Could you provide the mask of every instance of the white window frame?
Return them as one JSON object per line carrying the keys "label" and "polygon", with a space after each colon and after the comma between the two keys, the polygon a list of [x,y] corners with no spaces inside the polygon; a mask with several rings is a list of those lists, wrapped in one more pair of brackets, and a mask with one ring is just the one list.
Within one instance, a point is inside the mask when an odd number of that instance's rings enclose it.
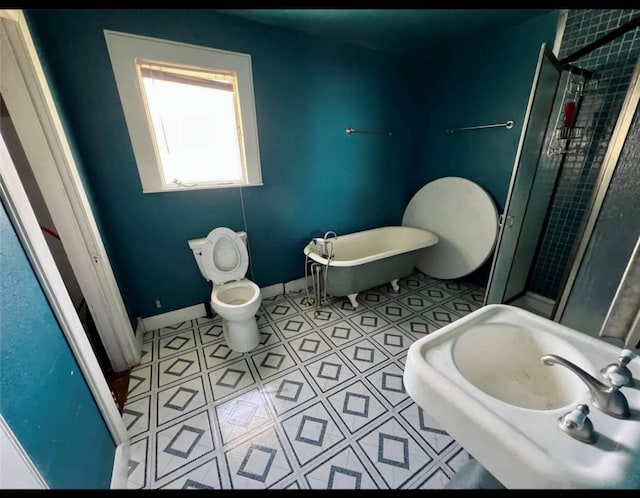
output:
{"label": "white window frame", "polygon": [[[108,30],[103,30],[120,97],[144,193],[168,192],[250,186],[261,186],[262,182],[251,61],[250,55]],[[240,119],[243,137],[245,163],[244,182],[231,184],[227,182],[194,184],[164,184],[161,166],[156,154],[152,128],[147,116],[143,90],[140,85],[136,65],[136,59],[156,60],[166,63],[232,71],[236,72],[238,97],[240,104]]]}

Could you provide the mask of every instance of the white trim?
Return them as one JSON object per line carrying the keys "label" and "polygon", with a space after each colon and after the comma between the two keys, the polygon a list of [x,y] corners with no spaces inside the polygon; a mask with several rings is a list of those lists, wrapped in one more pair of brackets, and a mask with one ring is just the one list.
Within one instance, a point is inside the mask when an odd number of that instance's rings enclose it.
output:
{"label": "white trim", "polygon": [[141,317],[137,317],[137,325],[135,334],[136,340],[136,346],[138,350],[142,351],[142,347],[144,335],[146,333],[146,329],[145,326]]}
{"label": "white trim", "polygon": [[127,489],[128,481],[128,475],[130,451],[130,443],[126,442],[118,446],[116,449],[110,489]]}
{"label": "white trim", "polygon": [[66,252],[83,293],[112,366],[115,372],[127,370],[140,362],[141,351],[137,350],[132,328],[76,166],[24,16],[23,11],[12,11],[13,20],[7,16],[0,16],[0,87],[14,125]]}
{"label": "white trim", "polygon": [[564,33],[569,12],[569,9],[561,9],[558,18],[556,34],[552,51],[556,57],[558,57],[561,46]]}
{"label": "white trim", "polygon": [[[247,54],[221,50],[162,39],[136,35],[108,30],[104,30],[104,35],[142,186],[144,193],[158,193],[170,191],[183,191],[213,188],[232,188],[262,185],[256,114],[252,75],[251,56]],[[138,58],[165,63],[232,71],[236,73],[241,137],[240,151],[244,165],[243,177],[242,181],[201,183],[192,187],[166,183],[156,151],[153,133],[144,99],[144,90],[141,86],[136,68],[136,62]]]}
{"label": "white trim", "polygon": [[3,139],[0,134],[0,197],[4,203],[10,218],[55,316],[93,396],[98,408],[117,447],[128,442],[129,438],[124,424],[100,366],[53,258],[49,250],[31,205],[14,166]]}
{"label": "white trim", "polygon": [[308,283],[306,277],[301,277],[303,278],[296,279],[283,284],[284,286],[284,293],[295,292],[308,288]]}
{"label": "white trim", "polygon": [[21,445],[0,413],[0,489],[48,489],[47,484]]}
{"label": "white trim", "polygon": [[[143,335],[145,331],[155,330],[164,327],[174,325],[178,323],[206,316],[206,309],[203,303],[202,303],[160,314],[138,319],[139,320],[136,335]],[[260,288],[261,295],[263,299],[273,297],[288,292],[295,292],[306,288],[306,279],[304,277],[285,283],[278,283],[266,287]]]}
{"label": "white trim", "polygon": [[15,22],[18,22],[19,20],[20,11],[15,9],[0,9],[0,17],[4,17]]}
{"label": "white trim", "polygon": [[178,323],[206,316],[206,309],[203,303],[148,317],[141,319],[145,330],[149,331],[158,329],[164,327],[174,325]]}
{"label": "white trim", "polygon": [[280,295],[284,293],[284,283],[277,283],[279,284],[274,284],[260,289],[262,299],[266,299]]}

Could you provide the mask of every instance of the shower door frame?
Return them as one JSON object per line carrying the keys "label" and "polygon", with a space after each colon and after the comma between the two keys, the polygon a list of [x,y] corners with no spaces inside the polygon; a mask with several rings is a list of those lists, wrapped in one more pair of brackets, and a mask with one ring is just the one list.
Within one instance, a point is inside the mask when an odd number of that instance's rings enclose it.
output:
{"label": "shower door frame", "polygon": [[[522,295],[526,289],[526,284],[533,259],[528,265],[527,274],[524,278],[525,288],[522,292],[518,292],[506,299],[505,295],[508,289],[513,270],[513,265],[520,246],[522,230],[527,217],[527,212],[531,199],[532,190],[534,186],[542,152],[545,144],[545,137],[543,136],[538,152],[538,156],[530,181],[525,179],[526,199],[518,199],[524,205],[516,226],[517,233],[504,233],[513,226],[513,216],[510,216],[510,210],[519,208],[514,203],[516,186],[519,173],[523,171],[521,161],[529,133],[534,132],[530,128],[530,123],[542,74],[544,62],[550,63],[558,74],[555,90],[544,129],[547,131],[558,92],[558,87],[563,75],[563,69],[572,72],[581,73],[582,69],[571,66],[563,67],[547,44],[542,43],[534,76],[528,104],[524,119],[520,140],[515,159],[504,210],[500,218],[500,226],[493,259],[484,297],[483,304],[502,303],[511,301]],[[510,265],[503,282],[497,282],[500,286],[497,291],[500,296],[498,300],[495,299],[496,287],[496,276],[506,264]],[[515,237],[515,243],[512,248],[505,247],[506,235]],[[505,254],[504,250],[508,252],[505,261]]]}
{"label": "shower door frame", "polygon": [[590,201],[570,257],[564,283],[560,297],[556,300],[552,314],[552,320],[560,322],[567,304],[581,265],[583,261],[609,186],[621,154],[637,108],[640,101],[640,55],[634,69],[625,98],[602,163]]}

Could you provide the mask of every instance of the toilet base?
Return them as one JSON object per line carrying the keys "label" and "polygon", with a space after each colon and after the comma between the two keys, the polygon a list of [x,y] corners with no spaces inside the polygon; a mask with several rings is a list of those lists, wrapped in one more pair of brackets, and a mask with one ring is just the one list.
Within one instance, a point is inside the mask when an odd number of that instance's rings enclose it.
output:
{"label": "toilet base", "polygon": [[247,352],[253,350],[260,343],[260,334],[258,329],[256,317],[254,316],[246,320],[238,321],[230,321],[226,319],[222,320],[223,333],[227,346],[232,350],[238,352]]}

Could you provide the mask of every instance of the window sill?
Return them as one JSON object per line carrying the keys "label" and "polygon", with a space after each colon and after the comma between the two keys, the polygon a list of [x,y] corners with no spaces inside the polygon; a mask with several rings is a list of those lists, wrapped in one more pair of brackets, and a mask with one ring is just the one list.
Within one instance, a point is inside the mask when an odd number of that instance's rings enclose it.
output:
{"label": "window sill", "polygon": [[263,186],[263,183],[250,183],[248,184],[238,184],[216,185],[187,186],[179,186],[167,185],[166,187],[159,189],[143,189],[143,194],[152,193],[181,192],[197,190],[209,190],[220,189],[237,188],[252,187]]}

